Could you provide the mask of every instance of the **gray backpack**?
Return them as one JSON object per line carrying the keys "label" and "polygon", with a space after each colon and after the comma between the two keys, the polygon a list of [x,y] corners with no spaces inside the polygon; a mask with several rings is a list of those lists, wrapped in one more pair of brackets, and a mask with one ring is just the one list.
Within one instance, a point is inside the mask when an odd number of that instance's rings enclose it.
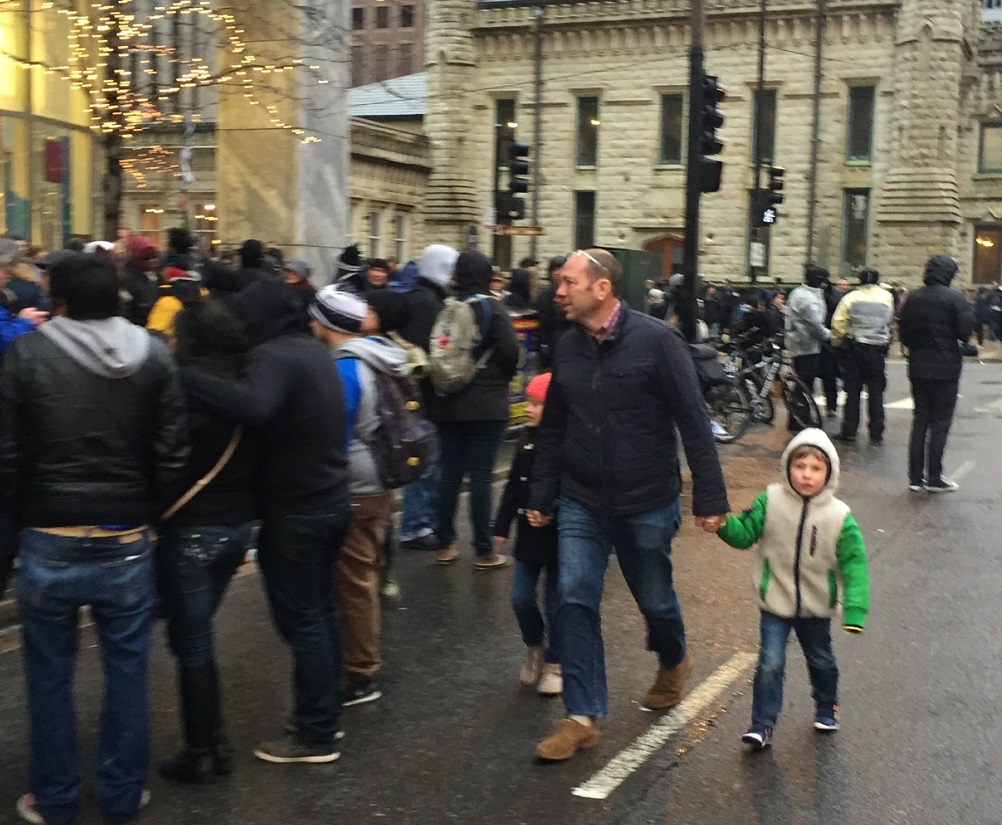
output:
{"label": "gray backpack", "polygon": [[[494,350],[488,349],[476,359],[474,352],[482,343],[490,326],[492,315],[490,301],[484,296],[476,295],[465,299],[447,298],[435,321],[429,338],[428,375],[436,394],[445,396],[458,393],[471,383],[477,372],[485,366]],[[473,306],[474,302],[479,302],[483,310],[483,322],[478,326]]]}

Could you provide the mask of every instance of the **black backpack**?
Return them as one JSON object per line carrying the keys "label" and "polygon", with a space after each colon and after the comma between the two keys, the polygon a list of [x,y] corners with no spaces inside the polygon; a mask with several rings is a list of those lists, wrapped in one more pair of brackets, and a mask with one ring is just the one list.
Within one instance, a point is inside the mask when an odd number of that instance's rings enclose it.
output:
{"label": "black backpack", "polygon": [[[422,406],[416,382],[408,376],[400,374],[388,374],[366,363],[373,377],[376,394],[374,402],[380,425],[366,442],[372,453],[384,489],[396,489],[417,480],[429,469],[435,454],[436,436],[435,428],[422,414]],[[347,355],[341,357],[357,358],[358,355]]]}

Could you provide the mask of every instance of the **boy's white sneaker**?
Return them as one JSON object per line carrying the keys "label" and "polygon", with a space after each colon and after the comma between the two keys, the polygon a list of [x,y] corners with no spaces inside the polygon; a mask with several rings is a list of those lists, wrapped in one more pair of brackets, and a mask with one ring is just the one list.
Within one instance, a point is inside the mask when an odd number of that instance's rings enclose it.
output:
{"label": "boy's white sneaker", "polygon": [[543,651],[542,646],[534,646],[527,648],[524,662],[520,672],[519,679],[522,684],[528,686],[536,685],[540,680],[543,668]]}
{"label": "boy's white sneaker", "polygon": [[538,693],[543,696],[556,696],[561,694],[563,686],[562,671],[561,665],[556,663],[545,663],[537,687]]}

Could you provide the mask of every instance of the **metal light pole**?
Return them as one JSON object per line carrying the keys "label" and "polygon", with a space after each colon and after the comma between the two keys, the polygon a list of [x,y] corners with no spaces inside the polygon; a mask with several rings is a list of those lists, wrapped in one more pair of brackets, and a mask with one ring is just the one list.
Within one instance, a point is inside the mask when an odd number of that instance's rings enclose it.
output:
{"label": "metal light pole", "polygon": [[811,147],[811,160],[809,180],[808,211],[805,266],[814,262],[814,232],[816,209],[818,160],[820,139],[819,133],[820,123],[820,106],[822,75],[823,44],[825,28],[825,0],[817,0],[815,27],[815,55],[813,111]]}
{"label": "metal light pole", "polygon": [[[540,172],[543,139],[542,128],[542,33],[544,14],[543,0],[539,0],[539,6],[535,9],[534,22],[534,155],[532,167],[531,210],[531,224],[539,227],[539,216],[538,212],[539,202]],[[535,258],[537,252],[537,236],[530,236],[530,255]]]}
{"label": "metal light pole", "polygon": [[[761,0],[759,19],[758,68],[754,130],[755,134],[754,183],[753,210],[755,243],[763,245],[765,231],[761,224],[763,206],[761,183],[761,168],[763,164],[762,129],[762,113],[764,93],[766,21],[766,0]],[[758,279],[758,266],[751,264],[751,283],[755,284]]]}
{"label": "metal light pole", "polygon": [[701,137],[703,98],[702,78],[703,74],[703,47],[705,16],[703,0],[693,0],[691,11],[691,36],[689,92],[689,124],[686,181],[685,230],[683,248],[683,272],[684,278],[682,294],[677,297],[676,308],[682,333],[689,342],[696,340],[696,283],[699,237],[699,216],[701,189],[702,143]]}

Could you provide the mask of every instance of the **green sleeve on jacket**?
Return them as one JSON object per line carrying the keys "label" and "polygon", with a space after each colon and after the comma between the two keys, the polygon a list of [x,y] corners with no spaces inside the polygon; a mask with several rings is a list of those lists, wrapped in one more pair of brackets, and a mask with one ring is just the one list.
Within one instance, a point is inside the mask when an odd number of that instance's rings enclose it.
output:
{"label": "green sleeve on jacket", "polygon": [[859,526],[852,515],[847,514],[838,541],[836,554],[843,585],[843,624],[864,628],[869,605],[869,592],[868,565],[864,542]]}
{"label": "green sleeve on jacket", "polygon": [[730,546],[739,549],[747,549],[757,543],[761,536],[764,528],[766,516],[767,493],[763,492],[754,501],[750,507],[737,516],[729,515],[726,524],[718,530],[717,535]]}

